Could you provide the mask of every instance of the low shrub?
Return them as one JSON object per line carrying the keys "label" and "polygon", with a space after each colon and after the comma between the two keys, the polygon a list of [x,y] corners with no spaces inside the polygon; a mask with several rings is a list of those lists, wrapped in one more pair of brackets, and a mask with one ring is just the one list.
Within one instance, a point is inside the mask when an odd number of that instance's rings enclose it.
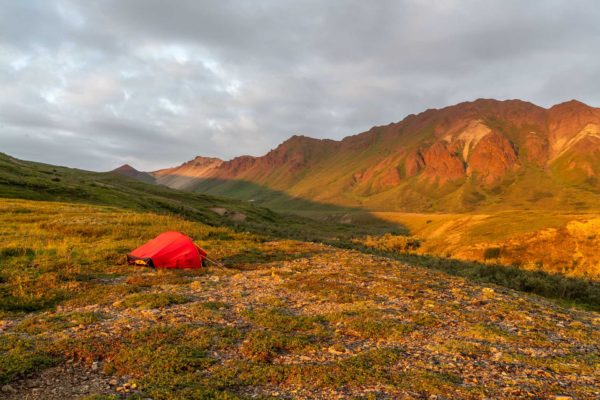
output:
{"label": "low shrub", "polygon": [[36,345],[32,340],[24,339],[11,334],[0,335],[0,383],[4,384],[13,380],[18,377],[45,367],[53,365],[57,360],[40,349],[40,346]]}
{"label": "low shrub", "polygon": [[497,259],[499,258],[501,253],[501,249],[498,247],[489,247],[484,250],[484,252],[483,256],[484,260]]}
{"label": "low shrub", "polygon": [[387,233],[382,236],[377,237],[375,236],[367,236],[362,242],[365,246],[373,248],[378,250],[392,252],[407,253],[416,251],[421,246],[420,240],[417,238],[409,236],[395,235]]}
{"label": "low shrub", "polygon": [[30,248],[26,247],[8,247],[0,249],[0,259],[5,258],[17,257],[22,256],[26,256],[32,258],[35,254],[34,250]]}

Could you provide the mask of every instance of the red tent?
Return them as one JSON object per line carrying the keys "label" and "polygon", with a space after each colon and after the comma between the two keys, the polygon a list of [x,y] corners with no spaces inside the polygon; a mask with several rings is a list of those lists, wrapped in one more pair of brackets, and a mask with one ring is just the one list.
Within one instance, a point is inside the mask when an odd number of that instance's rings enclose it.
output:
{"label": "red tent", "polygon": [[157,268],[200,268],[207,254],[204,250],[194,244],[191,238],[178,232],[172,231],[170,232],[165,232],[128,254],[127,257],[128,264],[133,265],[142,265],[151,266]]}

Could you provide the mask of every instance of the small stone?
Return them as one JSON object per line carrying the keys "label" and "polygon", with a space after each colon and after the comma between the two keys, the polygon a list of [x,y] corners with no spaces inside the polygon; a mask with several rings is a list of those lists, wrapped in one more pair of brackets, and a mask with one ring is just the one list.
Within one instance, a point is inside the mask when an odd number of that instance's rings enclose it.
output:
{"label": "small stone", "polygon": [[109,385],[114,386],[116,386],[118,383],[117,379],[112,379],[109,381]]}
{"label": "small stone", "polygon": [[93,362],[91,366],[91,370],[93,371],[97,371],[99,368],[99,364],[96,360],[96,362]]}
{"label": "small stone", "polygon": [[16,393],[16,390],[11,386],[7,384],[5,385],[3,385],[0,390],[5,393]]}

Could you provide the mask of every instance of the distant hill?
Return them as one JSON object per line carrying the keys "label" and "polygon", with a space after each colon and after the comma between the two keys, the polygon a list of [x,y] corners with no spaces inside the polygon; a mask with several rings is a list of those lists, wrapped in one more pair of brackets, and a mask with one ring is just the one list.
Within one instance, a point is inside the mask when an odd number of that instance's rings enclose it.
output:
{"label": "distant hill", "polygon": [[[315,203],[333,204],[378,210],[429,211],[459,211],[517,209],[542,209],[581,210],[600,209],[600,109],[573,100],[546,109],[525,101],[480,99],[440,109],[431,109],[416,115],[410,115],[398,123],[375,127],[366,132],[347,137],[340,141],[316,139],[295,135],[262,157],[241,156],[228,161],[199,157],[178,167],[154,172],[157,183],[177,188],[256,201],[277,208],[288,208],[287,197],[308,199]],[[285,194],[280,198],[272,193]]]}
{"label": "distant hill", "polygon": [[[294,215],[284,215],[244,201],[176,190],[164,186],[149,184],[122,174],[113,172],[100,173],[20,160],[0,152],[0,198],[11,198],[105,205],[132,210],[174,214],[187,219],[198,221],[215,226],[233,226],[246,231],[310,240],[325,240],[332,237],[336,239],[362,233],[366,234],[376,232],[394,230],[400,232],[405,230],[399,225],[380,221],[373,217],[369,218],[369,225],[359,227],[330,222],[326,224]],[[338,206],[335,210],[343,213],[352,210]],[[311,204],[307,200],[303,204]]]}
{"label": "distant hill", "polygon": [[118,174],[132,178],[148,183],[155,183],[155,179],[154,176],[146,172],[139,171],[128,164],[125,164],[109,172]]}
{"label": "distant hill", "polygon": [[158,183],[177,189],[186,189],[193,188],[197,181],[197,179],[201,179],[206,176],[209,176],[217,170],[222,165],[223,161],[217,158],[213,158],[198,156],[198,157],[177,167],[159,170],[152,173]]}

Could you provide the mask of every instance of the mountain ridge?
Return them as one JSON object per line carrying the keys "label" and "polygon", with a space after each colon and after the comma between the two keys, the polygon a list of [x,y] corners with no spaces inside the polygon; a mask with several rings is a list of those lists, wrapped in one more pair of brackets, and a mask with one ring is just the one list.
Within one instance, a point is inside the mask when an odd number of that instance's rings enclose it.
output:
{"label": "mountain ridge", "polygon": [[[507,196],[511,201],[506,206],[519,208],[545,206],[549,204],[519,200],[533,184],[534,191],[559,194],[553,205],[568,209],[583,208],[600,208],[600,204],[589,197],[600,190],[600,110],[573,99],[547,108],[520,100],[479,99],[438,109],[429,109],[417,114],[409,115],[399,122],[373,127],[367,131],[338,140],[310,138],[306,136],[294,135],[263,156],[240,156],[226,161],[209,157],[198,165],[197,158],[178,167],[152,172],[158,183],[180,189],[230,196],[246,199],[261,197],[260,189],[249,192],[239,189],[247,183],[318,202],[376,209],[422,211],[455,211],[481,209],[497,206]],[[569,204],[570,197],[579,205]]]}

